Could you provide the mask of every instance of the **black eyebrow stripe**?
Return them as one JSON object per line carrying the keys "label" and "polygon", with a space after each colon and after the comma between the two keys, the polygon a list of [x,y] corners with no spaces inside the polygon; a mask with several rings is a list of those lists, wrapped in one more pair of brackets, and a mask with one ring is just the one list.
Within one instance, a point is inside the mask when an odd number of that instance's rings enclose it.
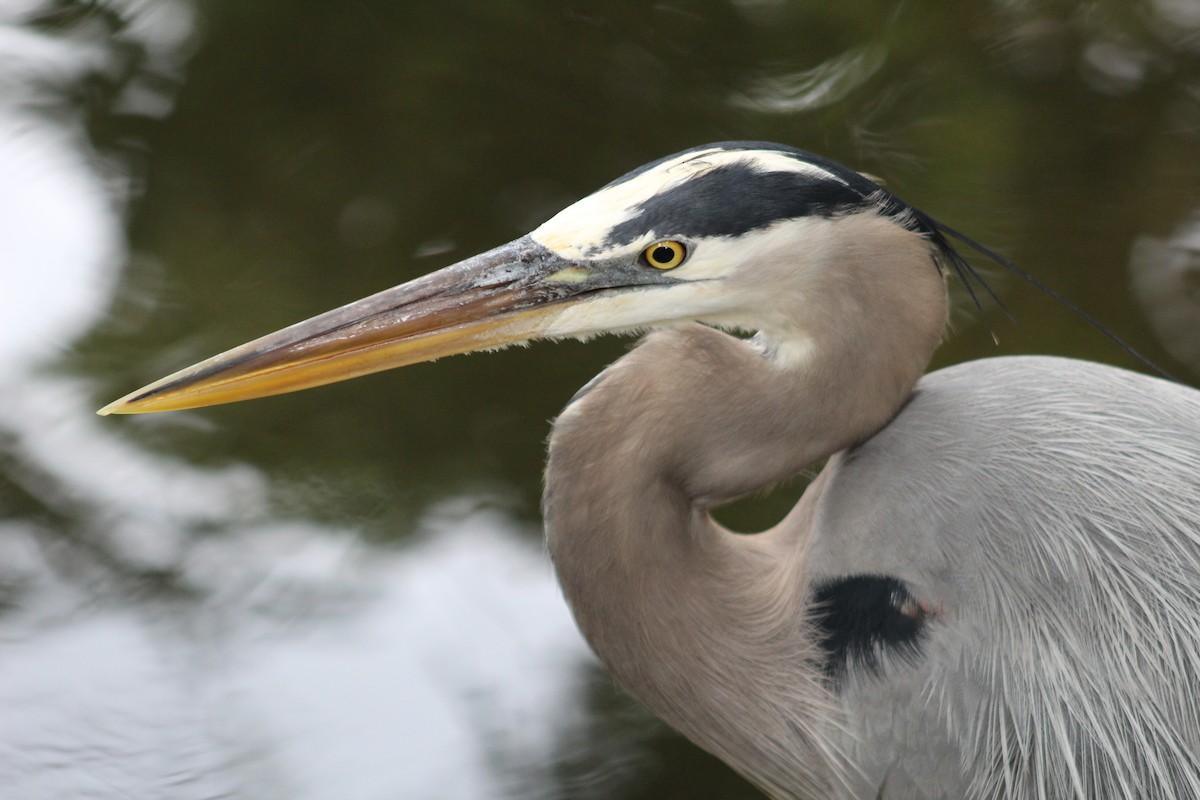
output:
{"label": "black eyebrow stripe", "polygon": [[863,177],[858,187],[838,176],[787,170],[763,171],[750,158],[718,166],[690,177],[639,203],[633,216],[613,227],[603,241],[606,248],[630,243],[651,230],[658,236],[703,237],[736,236],[765,227],[776,221],[807,216],[827,217],[867,209],[878,204],[874,198],[880,187]]}

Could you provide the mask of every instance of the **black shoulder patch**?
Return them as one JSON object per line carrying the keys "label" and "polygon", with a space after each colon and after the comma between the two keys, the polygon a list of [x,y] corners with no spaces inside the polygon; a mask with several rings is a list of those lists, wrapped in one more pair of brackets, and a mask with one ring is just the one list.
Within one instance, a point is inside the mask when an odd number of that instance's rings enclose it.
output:
{"label": "black shoulder patch", "polygon": [[887,651],[910,659],[919,658],[931,611],[914,597],[903,582],[894,577],[878,575],[852,575],[815,586],[812,598],[812,619],[816,626],[819,643],[825,653],[824,672],[835,681],[854,668],[876,673],[881,669],[880,656]]}

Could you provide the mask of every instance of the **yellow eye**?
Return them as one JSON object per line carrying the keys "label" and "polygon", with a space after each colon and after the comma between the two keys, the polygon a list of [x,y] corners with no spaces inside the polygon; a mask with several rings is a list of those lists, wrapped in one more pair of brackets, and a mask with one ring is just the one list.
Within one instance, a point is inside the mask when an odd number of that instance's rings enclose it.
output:
{"label": "yellow eye", "polygon": [[684,244],[678,241],[670,240],[664,240],[652,244],[643,250],[642,256],[646,263],[655,268],[662,270],[672,269],[680,265],[687,256],[687,250]]}

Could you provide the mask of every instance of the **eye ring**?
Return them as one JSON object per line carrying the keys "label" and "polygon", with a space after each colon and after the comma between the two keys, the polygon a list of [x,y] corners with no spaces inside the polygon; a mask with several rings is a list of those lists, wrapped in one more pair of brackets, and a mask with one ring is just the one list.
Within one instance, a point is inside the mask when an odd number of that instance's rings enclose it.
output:
{"label": "eye ring", "polygon": [[642,259],[647,265],[660,270],[669,270],[678,267],[686,258],[688,254],[687,248],[682,242],[674,240],[661,240],[651,244],[642,251]]}

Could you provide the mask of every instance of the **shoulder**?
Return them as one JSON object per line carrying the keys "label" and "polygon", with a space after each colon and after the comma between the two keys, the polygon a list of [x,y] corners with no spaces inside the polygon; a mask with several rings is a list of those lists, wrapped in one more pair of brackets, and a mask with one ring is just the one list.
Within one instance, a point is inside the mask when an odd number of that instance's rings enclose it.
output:
{"label": "shoulder", "polygon": [[1001,562],[1015,568],[1067,547],[1095,549],[1109,533],[1114,520],[1136,520],[1144,529],[1137,535],[1174,550],[1186,543],[1175,531],[1200,526],[1200,391],[1161,380],[1089,362],[1047,357],[1011,357],[975,361],[931,373],[920,381],[912,398],[892,422],[867,441],[830,459],[816,505],[814,555],[824,568],[838,575],[852,564],[870,563],[878,572],[918,581],[935,581],[937,575],[975,576]]}
{"label": "shoulder", "polygon": [[1046,356],[1020,356],[977,360],[939,370],[921,378],[909,403],[886,428],[859,449],[858,456],[886,455],[890,448],[937,447],[952,453],[982,456],[1023,443],[1035,448],[1050,441],[1088,441],[1109,449],[1105,442],[1127,445],[1140,440],[1170,437],[1200,441],[1200,391],[1168,381],[1093,362]]}

